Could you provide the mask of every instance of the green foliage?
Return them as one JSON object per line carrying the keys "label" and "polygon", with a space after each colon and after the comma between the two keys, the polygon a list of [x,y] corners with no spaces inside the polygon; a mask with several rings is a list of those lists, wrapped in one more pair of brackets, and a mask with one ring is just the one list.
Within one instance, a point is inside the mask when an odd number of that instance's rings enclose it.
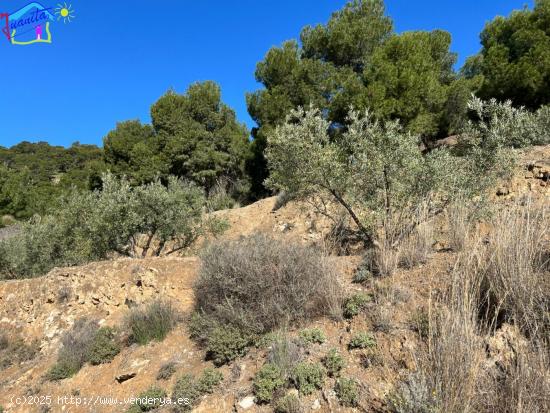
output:
{"label": "green foliage", "polygon": [[172,390],[171,397],[172,402],[180,401],[176,404],[171,405],[175,413],[181,413],[191,411],[198,403],[201,396],[207,393],[212,393],[213,389],[220,383],[223,378],[222,374],[211,368],[207,368],[203,372],[198,381],[190,374],[186,374],[178,378]]}
{"label": "green foliage", "polygon": [[208,81],[191,85],[183,96],[170,90],[152,106],[151,111],[153,126],[162,146],[162,155],[167,160],[170,173],[193,181],[204,188],[209,192],[220,178],[240,184],[241,188],[246,188],[246,176],[244,170],[244,163],[248,156],[249,150],[248,132],[245,126],[237,122],[234,111],[221,102],[221,91],[216,83]]}
{"label": "green foliage", "polygon": [[323,331],[318,328],[314,328],[310,329],[305,329],[301,331],[299,335],[301,339],[307,343],[313,344],[315,343],[319,344],[323,344],[326,340],[326,336]]}
{"label": "green foliage", "polygon": [[284,386],[286,382],[283,377],[282,373],[278,367],[269,363],[263,366],[257,373],[254,378],[253,385],[255,397],[258,403],[267,403],[272,400],[274,391]]}
{"label": "green foliage", "polygon": [[299,397],[295,394],[290,393],[279,399],[276,403],[274,409],[275,413],[302,413],[303,411],[300,401]]}
{"label": "green foliage", "polygon": [[293,369],[292,376],[292,380],[301,395],[308,395],[312,393],[317,389],[321,389],[326,375],[326,371],[320,363],[301,362]]}
{"label": "green foliage", "polygon": [[490,158],[486,161],[498,162],[492,159],[498,156],[498,148],[507,147],[512,147],[516,148],[550,143],[550,131],[548,127],[550,123],[550,107],[544,107],[535,112],[530,112],[522,108],[514,108],[510,101],[500,103],[493,99],[486,102],[474,97],[469,103],[469,107],[476,119],[484,121],[469,122],[465,130],[465,134],[470,140],[469,145],[475,144],[479,148],[486,148],[484,158]]}
{"label": "green foliage", "polygon": [[286,42],[280,47],[273,47],[257,65],[255,78],[264,85],[263,89],[247,95],[248,112],[258,125],[253,131],[254,140],[253,148],[254,158],[249,165],[254,180],[253,192],[260,190],[267,175],[263,158],[266,141],[278,125],[282,124],[291,110],[311,105],[321,111],[336,136],[344,130],[349,123],[348,112],[351,107],[361,111],[371,108],[375,115],[385,120],[400,119],[406,129],[418,134],[428,140],[455,132],[464,119],[467,100],[479,82],[478,78],[470,79],[460,78],[452,69],[456,56],[449,51],[452,36],[444,31],[394,33],[391,19],[385,15],[383,0],[354,0],[348,2],[342,9],[334,13],[327,24],[303,28],[301,35],[301,48],[295,40]]}
{"label": "green foliage", "polygon": [[550,103],[550,42],[550,32],[548,18],[550,11],[550,3],[546,0],[537,0],[534,8],[515,11],[507,18],[499,16],[486,25],[481,35],[482,48],[479,54],[470,58],[463,69],[466,76],[482,75],[483,83],[477,95],[484,99],[495,98],[501,101],[512,100],[515,105],[521,105],[533,109]]}
{"label": "green foliage", "polygon": [[212,360],[216,366],[220,366],[246,354],[247,349],[252,340],[250,336],[243,331],[235,327],[219,325],[211,330],[206,345],[207,358]]}
{"label": "green foliage", "polygon": [[322,361],[327,370],[328,375],[332,377],[338,376],[340,372],[346,365],[345,361],[341,354],[334,348],[331,348]]}
{"label": "green foliage", "polygon": [[96,333],[88,350],[87,361],[93,365],[97,365],[111,362],[114,357],[120,352],[120,345],[115,340],[115,333],[113,329],[108,327],[101,327]]}
{"label": "green foliage", "polygon": [[359,395],[358,384],[356,380],[352,378],[341,378],[336,381],[334,390],[340,402],[343,406],[352,407],[356,406],[358,401]]}
{"label": "green foliage", "polygon": [[[513,132],[509,129],[500,129],[484,121],[470,123],[469,129],[489,130],[489,134],[478,133],[479,138],[467,139],[469,146],[459,155],[444,149],[435,150],[426,155],[421,152],[417,138],[406,132],[395,122],[382,122],[374,120],[371,113],[350,112],[348,129],[339,136],[331,137],[329,122],[315,108],[307,111],[301,109],[291,112],[285,124],[278,127],[270,137],[266,155],[271,173],[267,183],[272,189],[290,192],[298,198],[310,200],[321,210],[327,213],[326,204],[336,201],[351,217],[367,243],[375,243],[375,227],[384,226],[383,250],[396,248],[421,222],[441,212],[450,199],[461,193],[470,197],[481,194],[506,169],[513,165],[503,147],[502,141]],[[421,215],[417,213],[420,205],[428,212]],[[411,219],[416,214],[419,218]]]}
{"label": "green foliage", "polygon": [[[169,254],[177,252],[187,247],[201,234],[218,232],[224,229],[217,219],[203,219],[202,208],[205,201],[202,191],[192,185],[170,177],[167,187],[158,181],[141,187],[131,188],[127,180],[116,180],[112,175],[104,175],[102,191],[86,192],[75,192],[61,199],[50,215],[35,218],[22,225],[19,234],[0,243],[0,278],[21,278],[42,275],[55,266],[69,266],[104,259],[114,252],[128,256],[138,256]],[[140,235],[144,235],[146,240],[139,242]]]}
{"label": "green foliage", "polygon": [[370,334],[365,332],[361,332],[354,335],[351,339],[348,345],[348,349],[362,349],[371,348],[376,346],[376,341],[374,337]]}
{"label": "green foliage", "polygon": [[137,402],[129,409],[127,413],[135,413],[153,411],[157,409],[162,406],[164,398],[166,400],[167,395],[166,391],[160,388],[156,387],[152,387],[144,392],[140,393],[137,397]]}
{"label": "green foliage", "polygon": [[215,369],[211,368],[206,368],[202,373],[202,374],[198,381],[197,385],[197,389],[203,394],[208,393],[212,393],[216,386],[218,386],[223,380],[223,374],[219,371]]}
{"label": "green foliage", "polygon": [[352,318],[358,315],[361,311],[365,309],[368,304],[372,301],[372,297],[366,293],[360,292],[355,294],[354,294],[346,299],[344,303],[344,307],[343,312],[345,318]]}
{"label": "green foliage", "polygon": [[164,179],[170,174],[195,183],[209,194],[219,182],[225,182],[229,197],[233,200],[245,199],[248,191],[248,180],[245,170],[245,162],[250,156],[250,147],[247,128],[237,121],[234,111],[222,102],[220,88],[214,81],[193,83],[182,96],[171,89],[151,106],[152,125],[143,125],[138,121],[121,122],[104,138],[105,160],[109,168],[119,176],[127,175],[133,185],[137,185],[152,182],[159,176]]}
{"label": "green foliage", "polygon": [[[457,100],[462,94],[468,96],[473,85],[464,80],[458,82],[452,68],[456,60],[456,56],[450,52],[451,34],[440,30],[429,32],[407,32],[393,36],[373,53],[369,66],[365,71],[363,81],[366,86],[363,92],[366,105],[353,105],[359,109],[369,107],[378,119],[399,119],[406,129],[423,137],[431,138],[456,131],[458,120],[449,119],[457,110],[465,112],[466,100]],[[351,103],[347,101],[340,109],[345,117]],[[457,108],[456,103],[462,104]]]}
{"label": "green foliage", "polygon": [[183,399],[184,403],[172,405],[175,413],[182,413],[191,411],[199,399],[201,395],[193,376],[189,374],[185,374],[176,381],[172,391],[171,398],[173,400]]}
{"label": "green foliage", "polygon": [[173,328],[178,320],[178,315],[176,311],[169,302],[165,302],[160,300],[156,300],[143,307],[137,307],[131,310],[127,316],[125,322],[126,328],[128,329],[130,342],[144,345],[152,341],[163,341],[167,335]]}
{"label": "green foliage", "polygon": [[57,198],[74,187],[81,189],[89,189],[92,177],[102,170],[102,150],[94,145],[82,145],[76,141],[69,149],[58,146],[51,146],[45,142],[33,143],[23,142],[8,149],[0,147],[0,216],[8,214],[20,219],[27,219],[38,213],[43,214],[51,207]]}
{"label": "green foliage", "polygon": [[126,175],[133,185],[140,185],[154,181],[159,175],[164,176],[168,173],[168,167],[160,152],[161,144],[153,129],[150,125],[143,125],[137,120],[118,123],[113,131],[109,132],[103,140],[104,154],[105,161],[112,172],[120,176]]}

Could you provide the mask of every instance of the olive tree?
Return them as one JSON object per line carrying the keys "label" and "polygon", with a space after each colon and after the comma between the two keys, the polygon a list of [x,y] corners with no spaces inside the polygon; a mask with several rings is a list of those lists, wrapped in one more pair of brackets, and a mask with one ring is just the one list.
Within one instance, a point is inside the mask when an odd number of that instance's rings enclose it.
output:
{"label": "olive tree", "polygon": [[165,186],[159,180],[143,186],[132,187],[126,179],[118,179],[108,173],[103,178],[103,190],[91,192],[75,192],[61,199],[58,206],[47,215],[41,217],[37,216],[22,225],[19,234],[0,243],[0,278],[20,278],[44,274],[56,266],[70,266],[108,258],[114,253],[130,257],[173,254],[189,247],[201,234],[221,232],[224,228],[224,223],[214,218],[207,218],[203,212],[205,201],[204,191],[193,184],[171,176]]}
{"label": "olive tree", "polygon": [[[343,207],[357,226],[368,245],[376,242],[376,230],[381,224],[387,232],[395,222],[399,222],[399,235],[391,237],[393,243],[398,243],[420,223],[419,219],[428,219],[441,212],[452,199],[460,193],[470,196],[481,193],[483,189],[502,169],[506,162],[475,164],[480,157],[504,160],[502,145],[486,134],[477,134],[475,139],[463,139],[466,144],[460,157],[445,149],[439,149],[423,154],[420,148],[418,137],[404,131],[398,122],[376,120],[368,111],[360,112],[352,110],[348,117],[348,129],[343,133],[332,136],[330,124],[317,109],[304,110],[300,108],[291,112],[286,121],[269,136],[266,154],[270,171],[266,184],[274,190],[284,190],[299,198],[312,200],[322,213],[330,216],[328,205],[334,201]],[[414,212],[421,205],[425,212],[421,215]],[[477,180],[484,175],[483,185]],[[471,130],[476,130],[472,123]]]}

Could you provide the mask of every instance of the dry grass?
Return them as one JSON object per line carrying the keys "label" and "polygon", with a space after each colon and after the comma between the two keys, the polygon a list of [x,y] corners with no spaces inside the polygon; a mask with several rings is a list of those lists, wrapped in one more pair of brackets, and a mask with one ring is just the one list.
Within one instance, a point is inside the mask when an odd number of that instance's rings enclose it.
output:
{"label": "dry grass", "polygon": [[418,225],[412,233],[401,243],[400,248],[401,264],[406,268],[410,269],[420,264],[423,264],[427,262],[429,255],[432,251],[433,239],[433,227],[431,222],[423,222],[422,224]]}
{"label": "dry grass", "polygon": [[202,253],[202,265],[195,287],[197,310],[202,314],[222,324],[234,326],[242,330],[262,334],[284,325],[289,325],[327,315],[340,318],[343,295],[334,267],[319,252],[301,245],[276,240],[264,235],[259,234],[236,241],[223,241],[211,245]]}
{"label": "dry grass", "polygon": [[535,206],[528,200],[525,206],[516,206],[497,213],[493,221],[493,229],[489,237],[485,255],[482,259],[487,266],[484,278],[489,309],[494,317],[500,317],[516,324],[527,335],[532,338],[547,338],[550,327],[550,216],[547,208]]}
{"label": "dry grass", "polygon": [[458,200],[450,205],[445,212],[448,228],[448,234],[449,246],[453,251],[458,252],[464,250],[468,241],[472,234],[472,210],[468,203]]}
{"label": "dry grass", "polygon": [[[418,356],[418,369],[401,387],[391,402],[396,412],[434,411],[457,412],[545,412],[550,410],[550,374],[548,333],[550,310],[550,292],[548,280],[548,234],[549,223],[546,209],[528,202],[496,213],[493,218],[489,237],[468,242],[468,247],[459,254],[452,275],[452,281],[448,292],[435,311],[430,311],[427,350]],[[504,322],[515,324],[519,329],[517,340],[528,342],[524,347],[509,343],[509,359],[499,359],[497,354],[487,358],[486,343],[497,333]]]}

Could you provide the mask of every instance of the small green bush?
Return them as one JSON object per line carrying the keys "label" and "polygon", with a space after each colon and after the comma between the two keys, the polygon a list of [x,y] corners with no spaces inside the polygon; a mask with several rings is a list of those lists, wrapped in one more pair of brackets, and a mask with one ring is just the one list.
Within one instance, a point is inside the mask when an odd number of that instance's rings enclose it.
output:
{"label": "small green bush", "polygon": [[219,371],[212,368],[206,368],[199,379],[197,384],[197,388],[200,393],[212,393],[215,387],[221,383],[223,379],[223,374]]}
{"label": "small green bush", "polygon": [[345,318],[352,318],[358,315],[372,300],[371,296],[365,293],[360,292],[353,295],[347,298],[344,303],[343,314]]}
{"label": "small green bush", "polygon": [[4,409],[3,406],[0,405],[0,413],[4,413]]}
{"label": "small green bush", "polygon": [[300,332],[300,337],[304,342],[312,344],[317,343],[317,344],[321,344],[325,342],[326,341],[326,337],[323,331],[318,328],[315,328],[311,329],[305,329]]}
{"label": "small green bush", "polygon": [[115,340],[115,333],[113,329],[108,327],[101,327],[96,333],[88,350],[87,361],[93,365],[97,365],[111,362],[116,355],[120,352],[120,345]]}
{"label": "small green bush", "polygon": [[51,381],[57,381],[68,378],[73,376],[80,371],[82,366],[75,360],[58,360],[54,366],[46,373],[46,378]]}
{"label": "small green bush", "polygon": [[299,397],[295,394],[290,393],[285,396],[281,398],[277,401],[274,409],[275,413],[302,413],[303,409],[300,402]]}
{"label": "small green bush", "polygon": [[338,376],[340,372],[346,365],[345,361],[340,353],[335,349],[331,348],[323,360],[324,365],[327,370],[328,375],[332,377]]}
{"label": "small green bush", "polygon": [[370,348],[376,346],[376,342],[374,337],[370,334],[365,332],[360,332],[353,336],[348,345],[348,349],[361,349]]}
{"label": "small green bush", "polygon": [[145,306],[132,309],[128,315],[125,323],[129,333],[129,341],[132,343],[137,343],[141,345],[145,345],[151,341],[162,341],[173,328],[179,319],[176,311],[170,303],[160,300],[156,300]]}
{"label": "small green bush", "polygon": [[152,387],[144,392],[140,393],[135,404],[126,412],[129,413],[136,413],[153,411],[157,409],[162,406],[163,401],[167,396],[166,391],[160,388],[156,387]]}
{"label": "small green bush", "polygon": [[284,386],[286,382],[280,369],[276,366],[270,363],[266,363],[257,373],[253,382],[254,393],[258,403],[267,403],[272,400],[274,391]]}
{"label": "small green bush", "polygon": [[308,395],[312,393],[317,389],[322,388],[326,372],[322,365],[319,363],[302,362],[295,367],[292,373],[292,380],[299,392],[304,395]]}
{"label": "small green bush", "polygon": [[220,366],[246,354],[247,349],[253,339],[237,328],[229,326],[218,326],[212,330],[208,339],[206,348],[207,358],[213,361],[216,366]]}
{"label": "small green bush", "polygon": [[189,374],[185,374],[176,381],[172,391],[171,398],[173,400],[183,399],[187,400],[187,403],[179,404],[175,404],[173,408],[175,413],[181,413],[191,411],[197,402],[201,395],[197,385],[193,376]]}
{"label": "small green bush", "polygon": [[158,372],[157,375],[157,380],[167,380],[171,378],[176,371],[176,369],[177,363],[172,361],[165,363],[160,367]]}
{"label": "small green bush", "polygon": [[356,406],[358,401],[359,396],[358,385],[357,381],[351,378],[341,378],[336,381],[335,388],[335,392],[340,402],[343,406],[352,407]]}

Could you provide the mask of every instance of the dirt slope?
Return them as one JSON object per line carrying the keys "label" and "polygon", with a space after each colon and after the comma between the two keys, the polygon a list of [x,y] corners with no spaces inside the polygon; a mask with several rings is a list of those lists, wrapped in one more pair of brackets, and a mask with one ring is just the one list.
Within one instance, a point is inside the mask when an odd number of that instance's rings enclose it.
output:
{"label": "dirt slope", "polygon": [[[55,269],[45,276],[37,279],[0,282],[0,330],[21,336],[26,343],[37,342],[40,350],[34,359],[0,370],[0,404],[9,412],[124,412],[130,407],[122,398],[136,396],[154,384],[169,391],[178,375],[189,372],[196,375],[211,363],[204,361],[204,353],[189,339],[184,323],[177,328],[161,343],[127,347],[109,364],[85,367],[73,377],[56,383],[46,381],[43,377],[55,361],[62,334],[79,318],[85,316],[99,320],[103,326],[120,326],[130,307],[158,298],[168,299],[184,314],[189,314],[193,305],[192,286],[200,263],[197,257],[173,258],[121,259],[90,264],[80,267]],[[374,294],[377,301],[371,310],[349,321],[337,323],[327,320],[319,320],[311,324],[324,330],[328,338],[326,343],[309,347],[307,358],[319,360],[331,347],[338,348],[346,357],[348,363],[342,375],[358,378],[364,385],[359,409],[340,408],[333,390],[334,379],[329,379],[322,391],[304,399],[305,411],[384,411],[383,401],[398,379],[405,376],[414,366],[413,351],[421,342],[417,333],[411,330],[411,320],[419,309],[426,306],[429,300],[441,292],[454,255],[442,249],[434,251],[428,263],[409,271],[401,270],[393,276],[365,287],[351,283],[352,275],[360,260],[358,256],[334,257],[334,265],[339,266],[345,285],[350,291],[362,289]],[[272,197],[242,208],[215,213],[228,221],[231,227],[224,237],[236,238],[258,232],[306,243],[322,243],[331,226],[330,221],[307,205],[292,202],[275,211],[276,198]],[[249,403],[252,395],[251,378],[265,360],[265,350],[253,349],[246,356],[223,368],[224,382],[214,394],[205,396],[195,412],[230,412],[234,411],[267,412],[270,408]],[[550,146],[536,148],[522,155],[522,162],[515,179],[495,189],[495,199],[508,201],[529,194],[546,203],[550,200]],[[346,346],[351,336],[357,331],[372,331],[377,339],[379,352],[374,363],[365,361],[365,353],[347,351]],[[94,399],[95,405],[77,405],[57,399],[64,396],[85,398],[118,398],[119,404],[102,404],[100,400]],[[177,361],[177,373],[170,380],[157,380],[158,369],[167,361]],[[21,397],[44,403],[40,405],[21,404]],[[436,239],[438,245],[444,244],[444,239]],[[53,399],[48,404],[47,395]]]}

